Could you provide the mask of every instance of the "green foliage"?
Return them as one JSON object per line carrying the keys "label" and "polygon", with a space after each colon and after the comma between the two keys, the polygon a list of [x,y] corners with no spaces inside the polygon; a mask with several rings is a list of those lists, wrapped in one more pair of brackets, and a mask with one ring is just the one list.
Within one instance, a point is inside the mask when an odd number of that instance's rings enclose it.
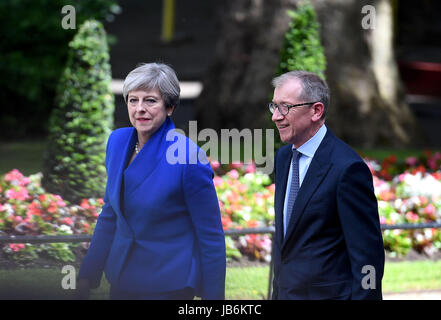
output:
{"label": "green foliage", "polygon": [[108,49],[105,32],[101,23],[94,20],[89,20],[82,25],[74,38],[69,44],[70,51],[67,64],[57,89],[56,107],[53,111],[50,121],[50,136],[44,166],[44,177],[43,184],[48,191],[58,194],[72,202],[78,202],[81,198],[98,197],[103,197],[106,180],[106,174],[104,164],[106,140],[113,126],[114,98],[110,90],[111,74]]}
{"label": "green foliage", "polygon": [[42,135],[47,133],[48,118],[54,103],[53,99],[56,89],[56,85],[61,75],[66,62],[69,42],[77,30],[66,30],[61,27],[61,22],[65,14],[60,13],[64,5],[71,5],[75,7],[77,27],[86,20],[92,18],[99,20],[109,20],[121,10],[114,0],[2,0],[0,3],[0,28],[1,32],[0,45],[0,99],[2,103],[2,117],[0,117],[0,135],[3,139],[10,138],[20,138],[35,134]]}
{"label": "green foliage", "polygon": [[289,30],[285,34],[284,44],[281,53],[280,63],[278,67],[277,74],[279,75],[286,72],[294,70],[303,70],[316,73],[324,79],[324,73],[326,66],[326,60],[323,48],[320,41],[319,26],[314,8],[310,3],[306,2],[298,7],[297,11],[289,10],[287,13],[292,19],[289,26]]}

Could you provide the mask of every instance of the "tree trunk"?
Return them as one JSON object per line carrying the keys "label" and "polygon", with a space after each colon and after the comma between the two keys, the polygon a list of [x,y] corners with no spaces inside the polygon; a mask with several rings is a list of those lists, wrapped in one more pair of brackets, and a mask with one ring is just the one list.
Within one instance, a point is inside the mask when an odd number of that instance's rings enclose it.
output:
{"label": "tree trunk", "polygon": [[[362,1],[356,0],[315,0],[310,1],[316,9],[319,22],[321,26],[321,35],[327,61],[326,79],[331,90],[331,103],[326,123],[337,135],[350,144],[358,147],[391,146],[397,147],[416,143],[416,123],[405,101],[405,95],[399,78],[393,50],[392,25],[392,15],[389,0]],[[204,89],[195,105],[195,109],[200,128],[207,127],[216,129],[225,128],[270,128],[269,116],[266,104],[270,101],[273,91],[271,80],[275,75],[284,34],[288,28],[289,20],[285,10],[296,8],[298,0],[278,0],[274,1],[254,0],[225,1],[221,15],[221,29],[212,66],[204,80]],[[361,11],[364,5],[371,5],[375,7],[375,29],[363,29],[361,22],[365,15]]]}

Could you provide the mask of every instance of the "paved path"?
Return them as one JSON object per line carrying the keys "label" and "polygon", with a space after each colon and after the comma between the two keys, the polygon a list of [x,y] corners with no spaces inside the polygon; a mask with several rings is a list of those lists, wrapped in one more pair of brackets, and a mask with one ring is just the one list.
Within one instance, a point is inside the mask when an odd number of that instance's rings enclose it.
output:
{"label": "paved path", "polygon": [[383,293],[383,299],[386,300],[441,300],[441,291],[439,290],[434,291],[430,290],[425,291],[406,292],[402,293]]}

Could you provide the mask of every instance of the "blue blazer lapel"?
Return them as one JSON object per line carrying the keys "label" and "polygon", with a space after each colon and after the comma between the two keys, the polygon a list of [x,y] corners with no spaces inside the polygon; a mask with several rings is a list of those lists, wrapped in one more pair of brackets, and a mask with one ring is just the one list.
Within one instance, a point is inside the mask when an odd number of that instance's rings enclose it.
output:
{"label": "blue blazer lapel", "polygon": [[295,229],[301,217],[304,213],[307,204],[317,188],[323,181],[332,165],[329,161],[333,143],[333,136],[328,128],[327,133],[316,152],[313,158],[300,188],[293,208],[293,212],[287,229],[286,236],[282,244],[282,248],[288,240],[295,233]]}
{"label": "blue blazer lapel", "polygon": [[130,196],[130,194],[138,188],[151,174],[158,165],[163,157],[163,155],[166,151],[169,144],[166,140],[166,136],[169,130],[174,130],[174,124],[168,117],[160,128],[152,135],[144,146],[132,162],[124,172],[124,178],[126,183],[125,192],[125,198]]}
{"label": "blue blazer lapel", "polygon": [[110,193],[111,202],[113,203],[112,207],[116,212],[125,222],[124,216],[121,209],[121,186],[124,170],[128,163],[133,151],[133,148],[137,139],[136,132],[135,128],[129,128],[131,129],[126,137],[122,137],[119,141],[116,141],[116,149],[113,149],[111,156],[117,162],[116,170],[109,172],[108,180],[109,178],[116,182],[112,186]]}

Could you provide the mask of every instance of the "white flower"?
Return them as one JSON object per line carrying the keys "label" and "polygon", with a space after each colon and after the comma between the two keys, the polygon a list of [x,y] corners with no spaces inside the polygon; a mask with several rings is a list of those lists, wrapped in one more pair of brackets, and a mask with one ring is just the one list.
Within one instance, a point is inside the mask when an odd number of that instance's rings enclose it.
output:
{"label": "white flower", "polygon": [[73,234],[73,232],[70,226],[68,226],[64,224],[60,226],[59,229],[61,231],[69,234]]}

